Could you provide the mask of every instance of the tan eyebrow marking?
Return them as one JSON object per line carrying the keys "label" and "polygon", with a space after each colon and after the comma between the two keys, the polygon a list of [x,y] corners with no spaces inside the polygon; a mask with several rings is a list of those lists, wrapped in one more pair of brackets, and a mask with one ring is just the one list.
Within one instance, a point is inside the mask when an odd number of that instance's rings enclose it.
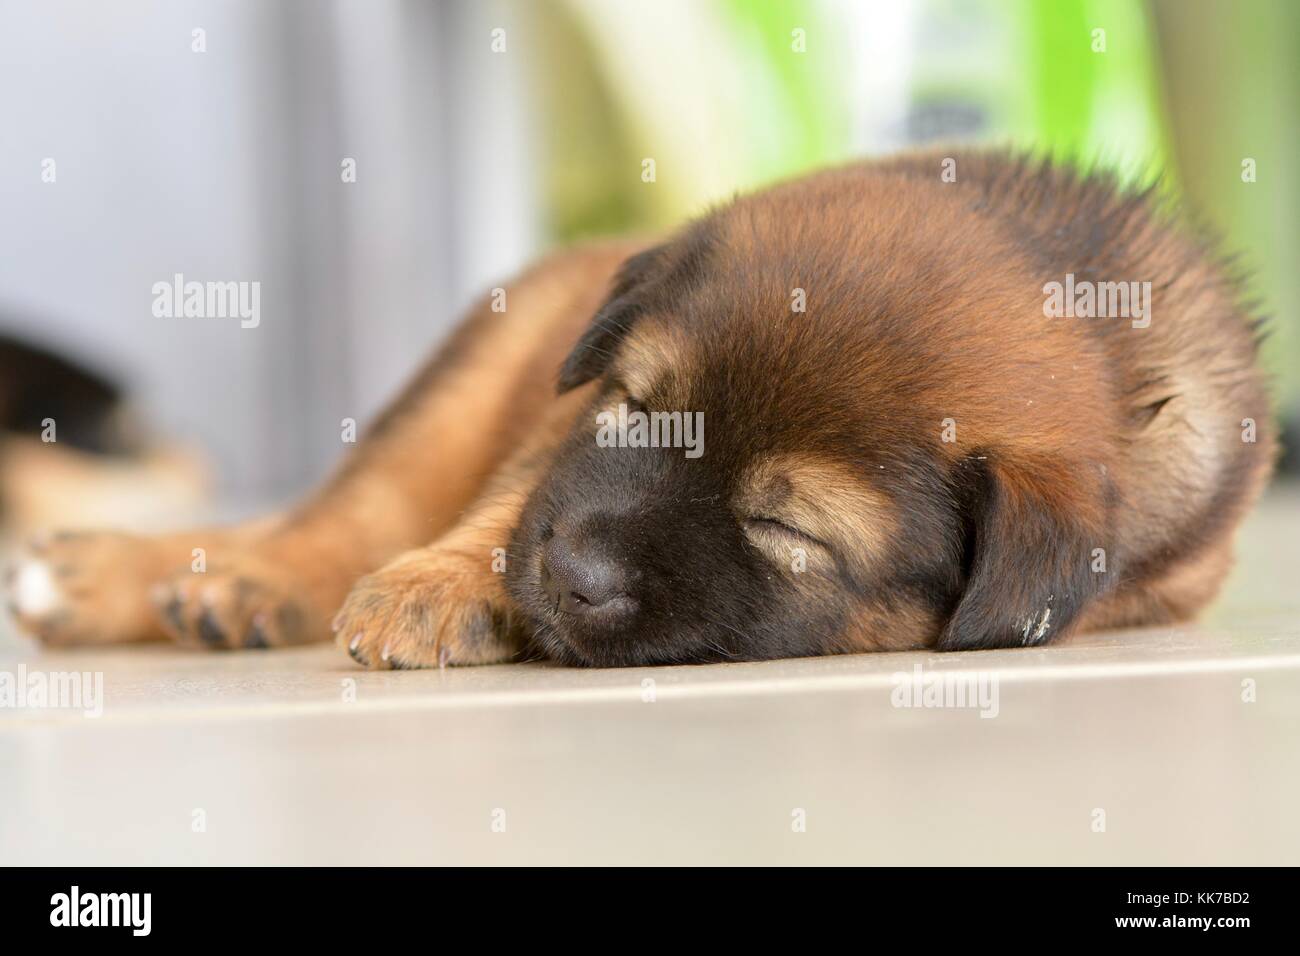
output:
{"label": "tan eyebrow marking", "polygon": [[872,487],[849,467],[819,457],[787,454],[765,460],[747,474],[736,505],[758,516],[766,512],[772,517],[784,520],[818,539],[837,545],[845,557],[867,563],[885,551],[897,528],[898,520],[895,506],[888,496]]}
{"label": "tan eyebrow marking", "polygon": [[613,371],[622,381],[631,395],[643,399],[653,391],[660,390],[659,403],[670,405],[681,400],[681,395],[662,394],[663,390],[674,391],[673,382],[686,372],[690,356],[685,335],[662,319],[650,316],[639,319],[622,344]]}

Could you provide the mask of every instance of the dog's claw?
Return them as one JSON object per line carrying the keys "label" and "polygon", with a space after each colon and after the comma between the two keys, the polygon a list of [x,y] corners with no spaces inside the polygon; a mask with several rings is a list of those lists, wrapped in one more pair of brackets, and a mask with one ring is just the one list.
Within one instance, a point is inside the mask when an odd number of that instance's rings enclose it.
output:
{"label": "dog's claw", "polygon": [[252,618],[243,646],[250,649],[264,649],[269,647],[270,643],[267,637],[265,627],[268,622],[268,618],[265,612],[258,612]]}
{"label": "dog's claw", "polygon": [[364,656],[360,653],[359,648],[362,640],[364,636],[364,632],[359,632],[353,637],[348,646],[348,652],[352,659],[358,663],[365,666],[369,663]]}
{"label": "dog's claw", "polygon": [[221,647],[226,645],[226,636],[220,625],[210,611],[204,611],[198,623],[198,634],[201,641],[210,646]]}

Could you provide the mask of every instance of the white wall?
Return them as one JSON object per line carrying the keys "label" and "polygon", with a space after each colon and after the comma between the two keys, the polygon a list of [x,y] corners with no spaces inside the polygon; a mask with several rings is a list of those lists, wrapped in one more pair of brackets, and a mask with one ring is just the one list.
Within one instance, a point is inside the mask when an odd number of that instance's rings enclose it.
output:
{"label": "white wall", "polygon": [[[60,347],[125,379],[157,425],[213,451],[224,488],[244,499],[281,496],[304,486],[340,453],[339,418],[365,419],[397,387],[480,284],[517,267],[536,250],[537,232],[517,57],[506,63],[489,60],[487,30],[512,8],[468,2],[333,2],[242,0],[139,2],[0,0],[0,325]],[[237,319],[155,318],[151,286],[180,271],[189,279],[261,281],[262,321],[257,329],[240,329]],[[346,155],[358,160],[358,182],[342,184],[339,163]],[[45,157],[56,160],[57,182],[40,180]],[[206,53],[191,51],[194,28],[206,30]]]}

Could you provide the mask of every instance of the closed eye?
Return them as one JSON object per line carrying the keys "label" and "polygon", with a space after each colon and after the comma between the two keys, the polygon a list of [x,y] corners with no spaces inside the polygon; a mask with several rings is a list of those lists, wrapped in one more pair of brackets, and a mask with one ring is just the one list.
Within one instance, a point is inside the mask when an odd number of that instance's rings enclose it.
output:
{"label": "closed eye", "polygon": [[744,519],[742,523],[746,530],[753,530],[760,533],[765,532],[780,535],[788,539],[795,539],[824,548],[830,547],[819,539],[778,519],[766,516],[750,516]]}
{"label": "closed eye", "polygon": [[616,380],[609,382],[610,394],[615,397],[610,399],[616,404],[620,402],[626,406],[629,413],[639,411],[648,414],[648,407],[639,397],[631,393],[621,381]]}

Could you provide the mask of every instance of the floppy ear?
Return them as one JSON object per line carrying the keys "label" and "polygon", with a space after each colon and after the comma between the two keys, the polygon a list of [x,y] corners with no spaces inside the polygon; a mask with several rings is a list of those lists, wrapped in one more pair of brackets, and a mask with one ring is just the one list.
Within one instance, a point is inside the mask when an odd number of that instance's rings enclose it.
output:
{"label": "floppy ear", "polygon": [[656,246],[632,256],[622,264],[615,276],[610,294],[560,368],[557,391],[562,394],[599,376],[606,370],[618,345],[645,306],[645,288],[658,272],[665,250],[665,246]]}
{"label": "floppy ear", "polygon": [[1087,487],[1062,465],[1033,471],[969,459],[964,466],[976,466],[964,490],[969,521],[967,548],[969,567],[965,590],[935,647],[950,650],[1029,646],[1045,643],[1065,633],[1088,600],[1103,591],[1112,575],[1092,571],[1093,550],[1106,545],[1100,528],[1104,525],[1105,494],[1099,479],[1097,489]]}

